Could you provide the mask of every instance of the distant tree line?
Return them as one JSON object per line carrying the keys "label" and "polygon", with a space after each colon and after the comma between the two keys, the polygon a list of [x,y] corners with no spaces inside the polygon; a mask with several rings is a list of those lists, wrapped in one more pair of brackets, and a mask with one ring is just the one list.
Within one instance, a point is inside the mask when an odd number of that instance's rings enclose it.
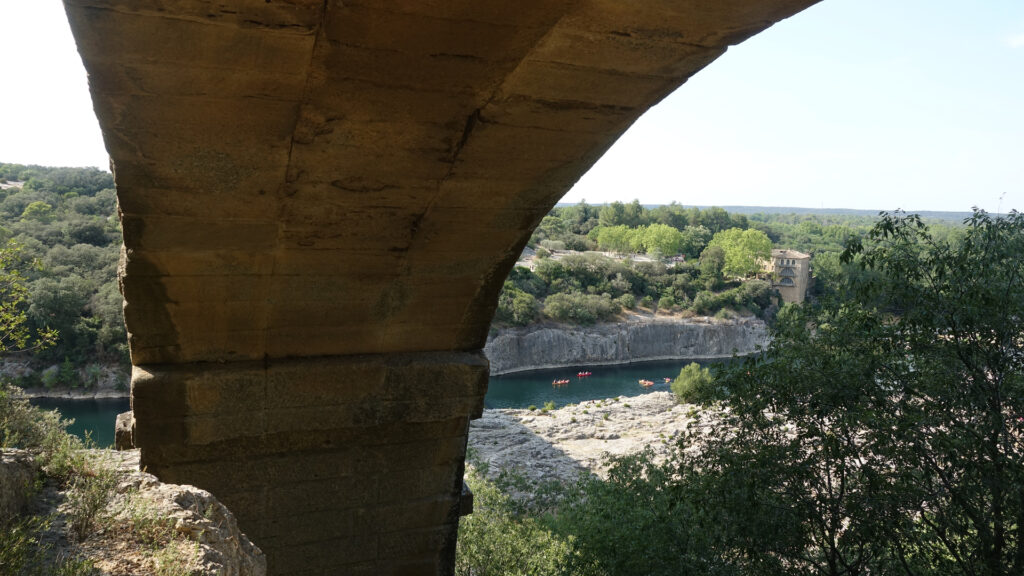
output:
{"label": "distant tree line", "polygon": [[[654,311],[730,316],[750,314],[771,316],[771,285],[758,277],[773,247],[799,250],[810,254],[812,275],[810,298],[836,297],[851,277],[872,274],[842,261],[839,256],[847,244],[864,237],[879,218],[857,214],[783,214],[773,213],[735,214],[718,207],[700,209],[675,203],[648,208],[636,201],[595,206],[584,203],[554,208],[541,222],[528,243],[541,259],[534,272],[515,270],[504,286],[495,320],[500,324],[525,325],[545,318],[583,324],[612,319],[623,310],[639,307]],[[929,221],[933,235],[940,239],[956,239],[965,228],[946,220]],[[645,255],[651,262],[630,262],[630,258]],[[598,251],[617,255],[617,259],[589,253]],[[562,256],[561,251],[582,253]],[[545,260],[554,253],[559,259]]]}

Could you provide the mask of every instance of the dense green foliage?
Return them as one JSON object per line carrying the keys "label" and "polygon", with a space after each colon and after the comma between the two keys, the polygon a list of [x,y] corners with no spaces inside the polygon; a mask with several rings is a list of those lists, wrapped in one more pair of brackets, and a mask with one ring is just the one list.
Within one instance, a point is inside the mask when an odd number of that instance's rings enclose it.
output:
{"label": "dense green foliage", "polygon": [[39,351],[55,344],[57,332],[47,327],[35,330],[30,329],[27,313],[29,306],[29,291],[25,274],[25,270],[38,264],[26,262],[22,255],[22,247],[13,241],[8,241],[6,245],[0,247],[0,354],[35,350]]}
{"label": "dense green foliage", "polygon": [[[554,208],[543,220],[530,241],[541,259],[533,271],[518,266],[504,286],[495,319],[497,323],[522,326],[547,318],[584,324],[613,318],[622,309],[644,308],[650,311],[727,316],[753,314],[771,318],[772,285],[762,280],[742,281],[761,274],[762,263],[768,259],[774,240],[779,246],[817,250],[812,268],[817,271],[817,257],[822,257],[820,281],[813,285],[814,295],[832,295],[845,277],[858,272],[837,260],[845,242],[866,233],[870,219],[848,216],[839,218],[807,216],[730,214],[721,208],[685,208],[677,204],[647,208],[637,201],[599,206],[584,204]],[[596,249],[620,255],[614,258],[596,253]],[[571,251],[552,259],[550,251]],[[650,261],[633,257],[645,253]]]}
{"label": "dense green foliage", "polygon": [[[848,297],[844,290],[852,277],[868,277],[876,273],[839,260],[847,243],[861,240],[879,218],[852,214],[831,215],[809,214],[730,214],[720,207],[701,209],[673,204],[648,208],[635,201],[628,203],[615,202],[603,206],[579,205],[556,207],[542,221],[529,242],[544,260],[536,266],[535,275],[524,268],[516,268],[503,290],[495,320],[500,324],[521,326],[547,318],[586,323],[600,319],[617,305],[623,309],[640,308],[689,314],[734,316],[751,313],[771,319],[772,286],[760,280],[743,281],[761,274],[762,263],[768,259],[773,246],[811,253],[812,280],[808,298]],[[943,220],[930,223],[937,239],[953,239],[961,236],[963,228]],[[563,294],[549,310],[545,300],[551,294]],[[567,250],[578,254],[548,259],[552,252]],[[617,258],[600,257],[596,250],[618,254]],[[644,253],[653,263],[633,259]]]}
{"label": "dense green foliage", "polygon": [[456,576],[528,576],[546,574],[568,574],[574,552],[571,538],[563,539],[550,530],[541,519],[535,517],[535,511],[518,503],[503,491],[509,484],[487,480],[484,465],[476,461],[475,466],[467,469],[466,480],[474,496],[474,512],[460,520],[455,572]]}
{"label": "dense green foliage", "polygon": [[[111,174],[93,169],[53,168],[4,164],[0,166],[0,182],[6,185],[0,192],[0,240],[9,241],[20,247],[17,257],[24,261],[37,261],[41,266],[24,269],[26,327],[36,331],[51,329],[60,333],[55,347],[35,353],[37,358],[49,362],[68,360],[75,365],[104,361],[127,361],[127,346],[121,310],[122,300],[117,288],[116,273],[121,237],[116,211],[116,201]],[[10,295],[6,295],[7,302],[14,302]]]}
{"label": "dense green foliage", "polygon": [[979,212],[956,234],[935,233],[915,217],[885,215],[864,239],[850,241],[844,260],[864,273],[845,276],[844,300],[829,298],[780,310],[771,344],[762,354],[724,371],[712,383],[695,370],[684,370],[680,378],[712,393],[695,399],[722,406],[684,436],[667,462],[656,463],[646,453],[617,460],[608,481],[586,480],[565,489],[561,502],[536,514],[559,541],[571,544],[571,569],[540,574],[623,574],[866,575],[870,574],[1007,576],[1024,573],[1024,350],[1019,322],[1024,312],[1024,217],[1015,213],[997,220]]}
{"label": "dense green foliage", "polygon": [[770,257],[772,245],[770,240],[766,234],[760,230],[750,229],[731,228],[716,233],[708,244],[709,247],[720,247],[723,251],[725,262],[722,270],[727,276],[742,277],[750,277],[761,271],[763,265]]}
{"label": "dense green foliage", "polygon": [[754,280],[743,283],[724,280],[719,267],[709,272],[707,266],[689,262],[665,263],[654,261],[617,260],[599,253],[588,252],[566,255],[558,259],[545,258],[538,261],[535,271],[516,266],[506,283],[499,299],[496,321],[516,325],[524,325],[544,317],[566,322],[584,324],[612,320],[623,309],[632,309],[639,306],[653,310],[669,311],[678,310],[707,315],[726,308],[741,314],[761,314],[771,307],[772,290],[769,282]]}

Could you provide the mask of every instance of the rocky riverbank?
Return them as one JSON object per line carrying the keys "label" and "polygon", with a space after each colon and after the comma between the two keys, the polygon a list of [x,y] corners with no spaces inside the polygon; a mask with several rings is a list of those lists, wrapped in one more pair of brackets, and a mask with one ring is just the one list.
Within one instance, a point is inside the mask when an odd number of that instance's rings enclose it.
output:
{"label": "rocky riverbank", "polygon": [[482,417],[472,422],[469,437],[469,446],[477,461],[488,465],[489,475],[494,476],[504,470],[515,470],[532,481],[570,480],[582,473],[605,474],[607,456],[628,455],[650,447],[657,457],[665,457],[676,438],[688,429],[710,429],[710,419],[717,417],[717,413],[687,404],[679,404],[671,392],[655,392],[635,397],[589,401],[549,411],[513,409],[485,410]]}
{"label": "rocky riverbank", "polygon": [[685,318],[666,316],[631,314],[620,322],[583,326],[559,325],[553,324],[501,329],[489,337],[484,350],[491,364],[491,375],[498,375],[512,372],[572,366],[608,365],[644,361],[687,359],[714,359],[749,354],[766,343],[768,336],[767,325],[761,320],[753,317],[727,320],[704,317]]}

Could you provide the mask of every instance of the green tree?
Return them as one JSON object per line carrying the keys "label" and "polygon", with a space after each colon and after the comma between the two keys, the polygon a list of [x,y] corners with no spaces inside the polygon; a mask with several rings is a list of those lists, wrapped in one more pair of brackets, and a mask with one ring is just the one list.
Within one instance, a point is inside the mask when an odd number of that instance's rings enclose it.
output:
{"label": "green tree", "polygon": [[713,233],[716,233],[734,226],[733,221],[727,211],[719,207],[712,207],[703,211],[699,211],[699,221],[691,223],[694,225],[701,225],[708,229]]}
{"label": "green tree", "polygon": [[1024,218],[1015,212],[998,220],[976,211],[961,238],[938,241],[917,216],[884,215],[863,244],[854,240],[843,257],[875,273],[850,280],[855,300],[787,308],[764,355],[724,375],[731,418],[720,433],[711,432],[707,451],[686,455],[678,470],[687,486],[704,486],[702,498],[722,512],[723,553],[739,559],[751,571],[793,574],[874,574],[1007,576],[1024,572],[1024,444],[1024,348],[1018,320],[1024,316]]}
{"label": "green tree", "polygon": [[587,325],[600,321],[609,320],[621,311],[620,305],[612,300],[609,294],[598,295],[573,293],[550,294],[545,301],[543,311],[546,316],[556,320]]}
{"label": "green tree", "polygon": [[684,403],[705,404],[716,399],[717,391],[715,381],[708,368],[702,367],[699,363],[693,362],[682,368],[678,376],[671,384],[671,389],[679,401]]}
{"label": "green tree", "polygon": [[725,254],[725,265],[722,271],[727,275],[739,277],[748,277],[757,274],[762,268],[763,264],[770,256],[772,243],[765,233],[754,229],[743,230],[739,228],[732,228],[715,233],[708,246],[717,246],[722,248]]}
{"label": "green tree", "polygon": [[35,201],[27,205],[21,216],[21,220],[32,220],[45,223],[51,222],[54,217],[54,211],[52,206],[42,201]]}
{"label": "green tree", "polygon": [[24,270],[38,264],[24,259],[21,246],[10,240],[0,250],[0,353],[43,349],[54,344],[58,334],[44,325],[39,329],[34,329],[30,326],[27,315],[29,291],[24,274]]}
{"label": "green tree", "polygon": [[531,294],[516,288],[512,281],[507,280],[499,296],[498,307],[495,320],[519,326],[525,326],[538,318],[540,310],[536,298]]}
{"label": "green tree", "polygon": [[683,248],[683,234],[677,229],[667,225],[658,223],[655,223],[638,230],[641,237],[641,242],[644,249],[647,254],[651,254],[657,251],[666,256],[671,256],[679,254]]}
{"label": "green tree", "polygon": [[701,254],[700,261],[700,279],[708,290],[712,290],[721,286],[723,279],[723,271],[725,267],[726,258],[724,249],[720,246],[709,245]]}
{"label": "green tree", "polygon": [[455,571],[456,576],[553,575],[569,573],[565,569],[573,560],[574,552],[571,539],[559,537],[503,492],[474,467],[469,467],[466,480],[474,494],[474,512],[460,520],[456,554]]}
{"label": "green tree", "polygon": [[601,225],[593,230],[594,237],[600,249],[619,253],[636,252],[642,248],[642,240],[635,229],[630,228],[624,225],[608,226]]}
{"label": "green tree", "polygon": [[680,252],[691,258],[697,258],[706,246],[712,237],[711,232],[706,228],[702,226],[688,226],[682,230],[682,239],[680,248]]}

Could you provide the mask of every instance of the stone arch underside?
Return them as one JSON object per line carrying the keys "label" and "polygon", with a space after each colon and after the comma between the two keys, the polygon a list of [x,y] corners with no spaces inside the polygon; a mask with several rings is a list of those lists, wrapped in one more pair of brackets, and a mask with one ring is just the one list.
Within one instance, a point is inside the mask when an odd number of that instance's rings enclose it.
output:
{"label": "stone arch underside", "polygon": [[133,365],[132,402],[143,463],[164,480],[210,488],[237,513],[244,530],[267,552],[271,574],[448,573],[451,569],[468,419],[481,410],[488,369],[481,350],[504,278],[536,225],[560,197],[643,112],[735,44],[812,4],[816,0],[529,0],[518,2],[328,0],[64,0],[115,173],[124,237],[121,283]]}

